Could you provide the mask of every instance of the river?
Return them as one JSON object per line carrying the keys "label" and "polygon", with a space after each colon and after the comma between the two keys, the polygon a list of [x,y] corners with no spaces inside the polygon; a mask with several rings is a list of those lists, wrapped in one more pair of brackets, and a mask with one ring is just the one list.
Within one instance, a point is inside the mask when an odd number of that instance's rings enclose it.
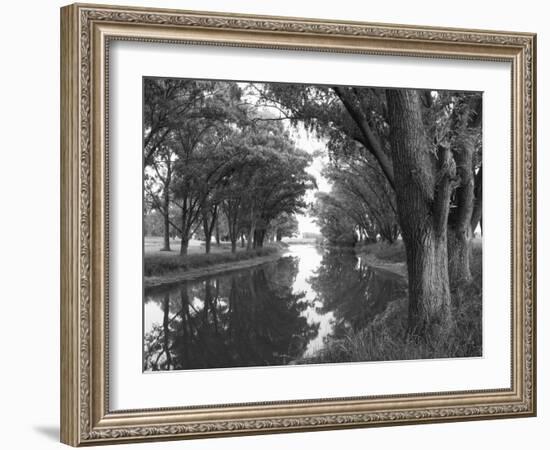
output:
{"label": "river", "polygon": [[322,248],[309,244],[291,244],[288,249],[278,260],[252,267],[214,275],[176,285],[152,288],[145,291],[143,320],[144,336],[144,356],[143,369],[147,371],[239,367],[293,364],[300,359],[312,357],[322,349],[328,339],[343,337],[348,331],[361,329],[383,311],[389,302],[404,295],[405,286],[403,278],[387,271],[371,267],[351,249]]}

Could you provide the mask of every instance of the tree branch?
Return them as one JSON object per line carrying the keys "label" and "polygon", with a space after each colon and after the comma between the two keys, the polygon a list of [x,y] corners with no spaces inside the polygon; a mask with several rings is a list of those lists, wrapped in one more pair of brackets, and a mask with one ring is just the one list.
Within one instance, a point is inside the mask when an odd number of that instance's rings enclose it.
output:
{"label": "tree branch", "polygon": [[392,188],[395,188],[394,181],[394,176],[392,164],[388,156],[384,151],[380,142],[376,137],[374,133],[371,129],[359,106],[355,104],[344,89],[336,85],[333,89],[356,124],[361,132],[363,138],[362,143],[373,155],[379,163],[383,172],[387,178]]}

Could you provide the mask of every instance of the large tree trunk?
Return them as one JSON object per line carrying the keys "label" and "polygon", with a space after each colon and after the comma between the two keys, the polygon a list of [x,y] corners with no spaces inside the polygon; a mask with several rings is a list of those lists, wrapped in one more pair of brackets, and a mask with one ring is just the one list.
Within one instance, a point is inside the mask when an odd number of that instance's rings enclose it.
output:
{"label": "large tree trunk", "polygon": [[231,241],[231,251],[232,253],[236,253],[236,249],[237,245],[236,236],[234,239],[232,236]]}
{"label": "large tree trunk", "polygon": [[440,148],[437,160],[434,160],[433,154],[428,147],[422,121],[420,100],[417,91],[389,89],[387,93],[392,153],[397,203],[401,229],[406,249],[409,287],[409,331],[412,335],[424,338],[437,336],[448,330],[451,322],[451,303],[447,257],[447,237],[446,230],[453,173],[453,163],[449,148]]}
{"label": "large tree trunk", "polygon": [[456,170],[460,181],[455,193],[455,201],[456,205],[451,211],[449,215],[448,226],[448,244],[449,274],[451,287],[459,286],[462,282],[471,280],[470,262],[471,250],[471,220],[474,207],[474,178],[472,162],[474,151],[474,145],[469,143],[464,143],[458,147],[454,153],[454,159],[456,163]]}
{"label": "large tree trunk", "polygon": [[449,282],[447,268],[447,246],[445,240],[445,233],[439,233],[430,224],[426,227],[408,227],[407,233],[408,239],[405,240],[409,281],[409,330],[412,335],[423,337],[432,337],[440,335],[449,329],[451,317],[451,302]]}

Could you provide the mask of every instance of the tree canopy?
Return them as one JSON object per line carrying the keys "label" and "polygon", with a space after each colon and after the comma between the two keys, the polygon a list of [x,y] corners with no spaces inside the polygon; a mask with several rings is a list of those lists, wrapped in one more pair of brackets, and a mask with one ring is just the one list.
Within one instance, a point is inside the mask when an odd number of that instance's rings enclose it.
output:
{"label": "tree canopy", "polygon": [[159,211],[165,218],[165,250],[170,248],[168,236],[172,230],[181,238],[181,253],[186,254],[189,240],[201,226],[208,253],[212,234],[221,214],[227,227],[227,233],[235,252],[238,237],[247,237],[249,247],[262,246],[268,233],[274,231],[274,223],[280,223],[279,237],[285,232],[282,226],[285,222],[293,222],[292,216],[306,208],[305,192],[315,185],[315,179],[306,171],[312,160],[310,153],[298,148],[284,124],[275,120],[259,105],[253,105],[245,98],[247,86],[239,83],[157,79],[145,79],[145,121],[144,152],[146,203],[150,211]]}

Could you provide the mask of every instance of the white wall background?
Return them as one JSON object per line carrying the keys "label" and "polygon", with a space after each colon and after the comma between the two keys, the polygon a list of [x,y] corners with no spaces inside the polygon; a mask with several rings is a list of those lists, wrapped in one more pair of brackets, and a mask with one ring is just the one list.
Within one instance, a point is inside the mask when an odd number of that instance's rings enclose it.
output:
{"label": "white wall background", "polygon": [[[0,109],[2,192],[0,228],[1,293],[0,336],[3,353],[0,380],[1,448],[58,449],[59,386],[59,57],[59,8],[64,3],[56,0],[31,1],[2,4]],[[544,326],[550,311],[546,299],[550,286],[547,274],[549,267],[549,241],[544,230],[550,227],[550,209],[544,195],[550,191],[550,177],[543,176],[550,165],[549,154],[543,150],[549,145],[546,124],[550,118],[550,98],[545,80],[550,77],[548,15],[545,3],[534,0],[487,2],[464,0],[460,2],[389,0],[382,2],[269,0],[164,0],[159,2],[135,0],[127,3],[132,5],[368,21],[538,32],[538,124],[539,212],[538,216],[539,382],[539,414],[537,418],[293,434],[149,444],[140,444],[139,449],[249,449],[358,448],[459,449],[491,447],[504,449],[529,448],[546,448],[550,423],[550,394],[547,381],[550,358],[548,347],[550,332]]]}

